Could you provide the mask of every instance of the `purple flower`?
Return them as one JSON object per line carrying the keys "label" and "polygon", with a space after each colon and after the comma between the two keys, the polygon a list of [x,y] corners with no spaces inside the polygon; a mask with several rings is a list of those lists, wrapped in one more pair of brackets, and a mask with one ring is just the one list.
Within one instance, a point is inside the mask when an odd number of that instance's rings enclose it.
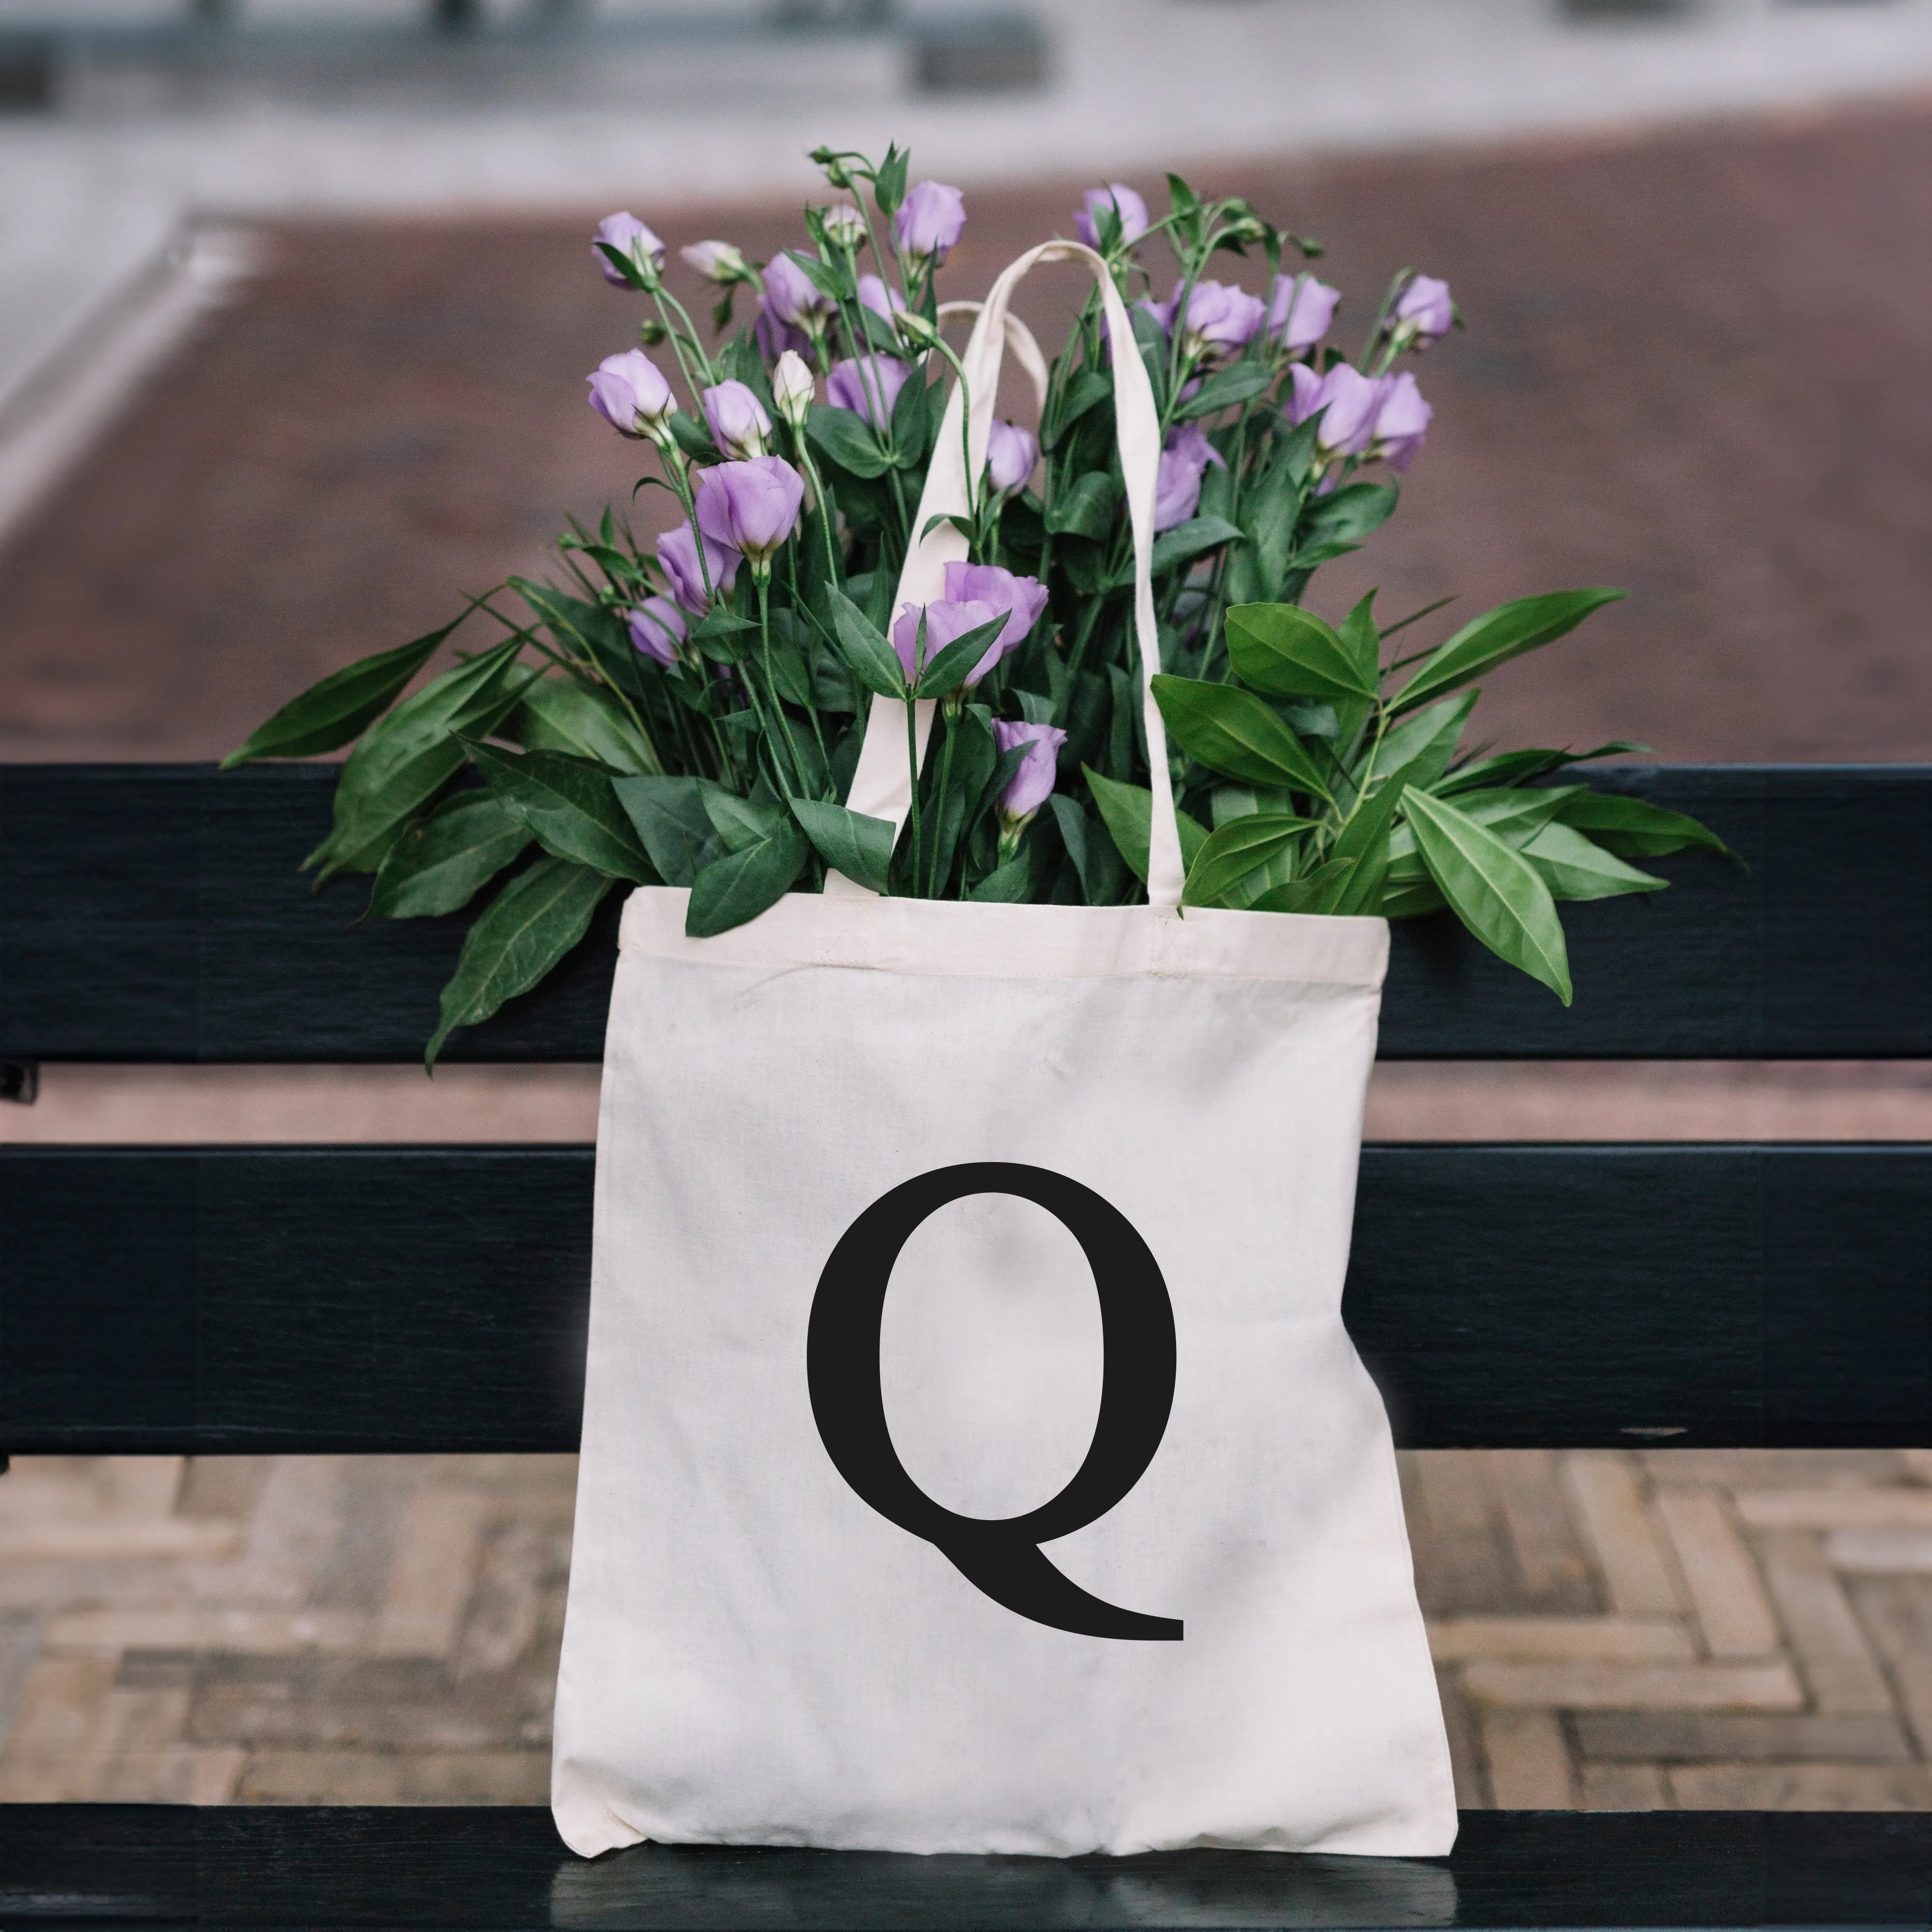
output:
{"label": "purple flower", "polygon": [[944,566],[944,589],[948,602],[979,604],[1007,614],[1007,621],[986,655],[964,681],[970,686],[977,683],[1000,658],[1018,648],[1031,633],[1047,604],[1047,587],[1032,576],[1018,576],[999,566],[949,562]]}
{"label": "purple flower", "polygon": [[1040,453],[1038,440],[1032,433],[1004,420],[994,419],[989,429],[986,458],[986,476],[992,489],[1004,496],[1023,487],[1032,474]]}
{"label": "purple flower", "polygon": [[796,525],[803,500],[804,483],[798,472],[780,458],[766,456],[748,460],[725,463],[702,471],[698,482],[696,512],[699,527],[707,538],[740,552],[752,564],[755,575],[763,578],[772,554],[790,537]]}
{"label": "purple flower", "polygon": [[1395,470],[1405,472],[1423,446],[1433,410],[1422,397],[1413,375],[1404,373],[1390,380],[1374,424],[1372,452],[1384,456]]}
{"label": "purple flower", "polygon": [[911,373],[910,364],[896,358],[876,354],[839,362],[832,368],[826,379],[826,398],[832,405],[854,411],[877,429],[888,428],[897,397]]}
{"label": "purple flower", "polygon": [[641,350],[633,350],[606,358],[588,380],[590,406],[625,436],[639,438],[660,431],[676,408],[675,398],[665,377]]}
{"label": "purple flower", "polygon": [[1051,725],[1022,722],[995,721],[993,727],[997,749],[1002,753],[1024,746],[1025,754],[1001,798],[1001,811],[1010,832],[1033,816],[1052,794],[1057,778],[1057,754],[1066,741],[1066,731]]}
{"label": "purple flower", "polygon": [[786,254],[780,253],[764,270],[764,306],[778,322],[808,328],[813,321],[835,311],[836,303],[818,289],[803,270]]}
{"label": "purple flower", "polygon": [[[1183,352],[1190,361],[1204,356],[1213,361],[1227,360],[1239,352],[1261,328],[1267,313],[1262,300],[1232,285],[1204,280],[1196,284],[1189,296],[1183,340]],[[1172,335],[1182,285],[1178,284],[1172,296],[1165,304],[1145,301],[1139,305],[1155,316],[1166,333]]]}
{"label": "purple flower", "polygon": [[1099,222],[1109,209],[1118,212],[1120,222],[1119,245],[1129,248],[1146,234],[1150,222],[1144,199],[1127,185],[1118,182],[1086,191],[1082,207],[1073,214],[1077,236],[1090,248],[1101,248]]}
{"label": "purple flower", "polygon": [[913,185],[894,218],[894,232],[900,248],[908,256],[939,266],[960,238],[965,222],[963,196],[959,189],[928,180]]}
{"label": "purple flower", "polygon": [[896,313],[904,310],[907,306],[904,298],[897,290],[890,287],[878,275],[869,273],[860,275],[857,280],[858,299],[862,305],[890,322]]}
{"label": "purple flower", "polygon": [[723,548],[706,536],[703,546],[703,569],[700,566],[698,540],[687,520],[661,536],[656,544],[656,558],[670,581],[673,596],[685,611],[702,618],[711,608],[704,575],[708,572],[711,592],[722,595],[730,591],[741,560],[735,550]]}
{"label": "purple flower", "polygon": [[1205,470],[1210,464],[1225,467],[1225,461],[1197,423],[1189,423],[1170,434],[1157,470],[1154,529],[1157,534],[1187,522],[1196,512]]}
{"label": "purple flower", "polygon": [[1283,274],[1276,277],[1268,316],[1268,334],[1292,352],[1304,350],[1316,344],[1328,332],[1340,299],[1340,291],[1308,277]]}
{"label": "purple flower", "polygon": [[1388,326],[1398,346],[1421,351],[1449,332],[1454,323],[1455,310],[1448,283],[1436,278],[1419,275],[1414,277],[1396,303]]}
{"label": "purple flower", "polygon": [[1366,378],[1348,364],[1338,364],[1324,376],[1318,376],[1305,364],[1297,364],[1290,371],[1293,389],[1284,406],[1289,422],[1298,424],[1324,410],[1317,448],[1325,460],[1336,455],[1360,455],[1367,452],[1374,436],[1376,421],[1388,388],[1388,378]]}
{"label": "purple flower", "polygon": [[[648,278],[662,266],[666,245],[646,224],[627,212],[606,217],[595,231],[594,242],[603,244],[627,257]],[[606,281],[618,287],[631,286],[628,280],[599,247],[593,246],[593,255]]]}
{"label": "purple flower", "polygon": [[743,459],[765,456],[772,424],[754,392],[742,382],[732,380],[704,390],[701,397],[704,412],[713,440],[722,452],[730,458]]}
{"label": "purple flower", "polygon": [[788,350],[802,356],[809,353],[812,347],[810,338],[803,330],[779,318],[772,310],[769,295],[760,296],[758,313],[754,326],[754,339],[763,358],[772,362]]}
{"label": "purple flower", "polygon": [[682,614],[670,599],[658,596],[649,598],[627,614],[627,628],[632,641],[638,651],[668,668],[676,662],[676,646],[688,637],[688,628]]}
{"label": "purple flower", "polygon": [[[919,656],[921,608],[908,602],[892,628],[892,641],[910,682],[916,681],[920,666],[929,664],[939,652],[970,632],[1006,614],[998,604],[976,599],[949,599],[936,600],[924,606],[925,633],[922,658]],[[1000,656],[998,640],[964,684],[975,682]]]}

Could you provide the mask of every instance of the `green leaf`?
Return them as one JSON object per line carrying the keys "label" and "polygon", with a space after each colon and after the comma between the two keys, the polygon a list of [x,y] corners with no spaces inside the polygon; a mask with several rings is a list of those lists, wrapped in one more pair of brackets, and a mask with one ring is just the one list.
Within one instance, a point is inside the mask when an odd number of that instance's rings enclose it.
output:
{"label": "green leaf", "polygon": [[1547,823],[1521,850],[1546,884],[1553,897],[1561,900],[1586,901],[1664,889],[1668,882],[1632,867],[1565,823]]}
{"label": "green leaf", "polygon": [[1564,803],[1582,790],[1582,787],[1540,788],[1507,788],[1479,789],[1455,795],[1455,805],[1516,850],[1522,850],[1550,820],[1559,816]]}
{"label": "green leaf", "polygon": [[319,868],[318,885],[345,872],[374,872],[406,823],[420,812],[462,767],[466,755],[456,733],[487,734],[514,706],[535,674],[515,663],[522,640],[514,636],[432,680],[370,727],[342,768],[334,798],[334,826],[328,837],[303,863]]}
{"label": "green leaf", "polygon": [[1376,753],[1378,770],[1397,770],[1412,766],[1411,782],[1432,790],[1447,770],[1480,693],[1471,692],[1442,702],[1404,721],[1386,733]]}
{"label": "green leaf", "polygon": [[1567,1006],[1572,994],[1564,933],[1551,893],[1538,872],[1528,860],[1452,804],[1418,790],[1407,794],[1405,809],[1426,865],[1450,907],[1472,933],[1498,956],[1550,986]]}
{"label": "green leaf", "polygon": [[1111,477],[1103,472],[1090,471],[1079,476],[1072,486],[1048,505],[1045,517],[1045,526],[1050,532],[1084,536],[1097,541],[1106,538],[1112,530],[1118,489]]}
{"label": "green leaf", "polygon": [[636,726],[614,698],[566,676],[543,676],[526,690],[518,709],[506,724],[506,734],[531,750],[554,750],[592,760],[624,773],[649,773],[659,769]]}
{"label": "green leaf", "polygon": [[[1083,765],[1083,770],[1102,818],[1126,863],[1136,878],[1145,883],[1149,867],[1153,799],[1150,790],[1109,778]],[[1191,814],[1177,810],[1177,820],[1184,868],[1192,866],[1196,856],[1210,835]]]}
{"label": "green leaf", "polygon": [[1274,886],[1254,900],[1250,909],[1268,912],[1315,914],[1332,914],[1336,902],[1346,894],[1360,862],[1353,857],[1331,860],[1300,879]]}
{"label": "green leaf", "polygon": [[1090,368],[1082,368],[1050,399],[1048,411],[1042,433],[1042,444],[1049,450],[1055,448],[1068,430],[1089,410],[1112,393],[1112,376]]}
{"label": "green leaf", "polygon": [[1206,907],[1229,904],[1235,890],[1276,856],[1288,851],[1313,822],[1301,817],[1253,814],[1236,818],[1217,829],[1207,840],[1189,871],[1183,904]]}
{"label": "green leaf", "polygon": [[1235,606],[1226,613],[1226,632],[1230,662],[1243,682],[1270,697],[1300,697],[1339,702],[1374,699],[1377,688],[1372,670],[1364,677],[1354,650],[1321,617],[1292,604],[1259,604]]}
{"label": "green leaf", "polygon": [[1007,621],[1009,614],[1001,611],[996,617],[960,636],[927,660],[922,670],[916,694],[923,699],[946,694],[960,686],[1000,635]]}
{"label": "green leaf", "polygon": [[1372,590],[1353,608],[1341,627],[1340,634],[1343,644],[1349,652],[1355,668],[1364,681],[1378,690],[1381,683],[1380,656],[1381,638],[1372,611],[1376,592]]}
{"label": "green leaf", "polygon": [[1206,380],[1194,395],[1181,401],[1174,412],[1174,420],[1182,421],[1200,418],[1245,403],[1267,390],[1274,377],[1268,365],[1259,362],[1246,362],[1237,364]]}
{"label": "green leaf", "polygon": [[488,790],[463,791],[442,802],[430,816],[407,826],[386,854],[376,873],[368,916],[399,919],[446,915],[466,904],[478,889],[520,854],[532,841],[528,829],[509,818]]}
{"label": "green leaf", "polygon": [[1447,902],[1432,880],[1424,878],[1420,882],[1399,886],[1390,883],[1384,890],[1379,910],[1381,916],[1391,920],[1427,915],[1447,908]]}
{"label": "green leaf", "polygon": [[1311,501],[1300,521],[1299,548],[1305,554],[1312,548],[1336,543],[1356,545],[1382,526],[1394,512],[1400,498],[1397,485],[1363,483],[1348,485]]}
{"label": "green leaf", "polygon": [[612,789],[612,775],[601,766],[561,752],[542,749],[518,754],[478,741],[469,742],[470,754],[507,814],[525,826],[549,854],[566,861],[638,883],[656,883],[658,879],[633,826]]}
{"label": "green leaf", "polygon": [[888,218],[893,214],[904,200],[910,154],[889,146],[887,156],[873,176],[874,200],[880,212]]}
{"label": "green leaf", "polygon": [[1712,832],[1691,818],[1645,802],[1580,789],[1564,802],[1558,815],[1562,823],[1589,834],[1598,844],[1623,857],[1659,857],[1683,850],[1700,850],[1735,859],[1737,855]]}
{"label": "green leaf", "polygon": [[1513,602],[1474,619],[1426,658],[1396,700],[1394,709],[1405,711],[1480,676],[1509,660],[1552,642],[1574,628],[1596,610],[1628,595],[1620,590],[1592,588],[1550,593]]}
{"label": "green leaf", "polygon": [[1278,716],[1258,698],[1232,687],[1164,674],[1152,680],[1153,689],[1169,732],[1182,748],[1209,769],[1250,783],[1287,788],[1328,799],[1331,796],[1325,778],[1300,740]]}
{"label": "green leaf", "polygon": [[725,849],[704,806],[699,780],[690,776],[647,776],[618,777],[611,781],[611,789],[634,827],[656,872],[668,886],[689,887],[698,871]]}
{"label": "green leaf", "polygon": [[263,758],[310,757],[338,748],[357,736],[387,708],[424,666],[431,656],[471,612],[466,610],[452,622],[399,648],[368,657],[327,676],[284,706],[220,763],[223,770]]}
{"label": "green leaf", "polygon": [[904,700],[908,694],[904,665],[890,644],[867,615],[844,593],[833,589],[827,592],[836,638],[845,661],[860,682],[877,694]]}
{"label": "green leaf", "polygon": [[1330,850],[1330,858],[1354,861],[1354,868],[1327,902],[1314,909],[1339,914],[1353,915],[1366,912],[1378,902],[1390,863],[1394,818],[1432,761],[1426,748],[1421,756],[1389,770],[1388,776],[1354,807]]}
{"label": "green leaf", "polygon": [[969,901],[983,903],[1020,903],[1026,902],[1031,890],[1030,864],[1026,854],[1019,853],[997,868],[968,894]]}
{"label": "green leaf", "polygon": [[1245,541],[1243,531],[1236,525],[1217,516],[1198,516],[1156,536],[1152,548],[1151,573],[1156,578],[1208,550]]}
{"label": "green leaf", "polygon": [[809,441],[834,464],[858,478],[873,478],[882,476],[892,465],[891,458],[881,449],[876,434],[856,412],[829,404],[812,404],[808,414],[806,434]]}
{"label": "green leaf", "polygon": [[479,916],[466,934],[454,976],[442,992],[441,1023],[425,1048],[425,1066],[431,1070],[450,1033],[457,1028],[478,1025],[492,1016],[507,1000],[532,989],[582,939],[597,906],[614,882],[596,872],[547,856],[511,880]]}
{"label": "green leaf", "polygon": [[827,866],[876,893],[885,893],[896,830],[890,821],[860,814],[832,802],[794,799],[790,806],[802,828]]}
{"label": "green leaf", "polygon": [[712,782],[700,782],[700,800],[727,852],[735,854],[762,842],[782,836],[794,823],[785,806],[770,799],[742,798]]}
{"label": "green leaf", "polygon": [[917,368],[902,384],[892,410],[890,440],[898,467],[916,470],[924,464],[931,403],[929,387],[923,374]]}
{"label": "green leaf", "polygon": [[841,265],[824,262],[812,256],[788,248],[783,251],[818,292],[835,302],[856,298],[856,286]]}
{"label": "green leaf", "polygon": [[715,463],[722,460],[722,454],[713,441],[706,424],[680,411],[674,411],[666,421],[674,442],[686,455],[702,463]]}
{"label": "green leaf", "polygon": [[1078,878],[1084,903],[1090,905],[1112,905],[1121,902],[1129,873],[1111,839],[1100,838],[1093,820],[1078,800],[1057,792],[1048,802]]}
{"label": "green leaf", "polygon": [[775,904],[791,886],[806,862],[811,849],[799,826],[787,815],[778,822],[773,834],[712,862],[698,873],[691,891],[685,926],[688,937],[709,938],[749,922]]}

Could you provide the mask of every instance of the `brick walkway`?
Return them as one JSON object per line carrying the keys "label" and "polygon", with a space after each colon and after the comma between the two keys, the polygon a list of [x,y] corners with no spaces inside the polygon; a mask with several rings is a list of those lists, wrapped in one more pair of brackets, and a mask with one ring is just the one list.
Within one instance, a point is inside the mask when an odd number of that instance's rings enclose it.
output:
{"label": "brick walkway", "polygon": [[[0,1486],[0,1799],[539,1803],[546,1798],[549,1720],[569,1546],[574,1464],[568,1457],[22,1460]],[[1932,1453],[1424,1453],[1402,1458],[1420,1588],[1438,1658],[1463,1804],[1516,1807],[1919,1809],[1932,1802]]]}

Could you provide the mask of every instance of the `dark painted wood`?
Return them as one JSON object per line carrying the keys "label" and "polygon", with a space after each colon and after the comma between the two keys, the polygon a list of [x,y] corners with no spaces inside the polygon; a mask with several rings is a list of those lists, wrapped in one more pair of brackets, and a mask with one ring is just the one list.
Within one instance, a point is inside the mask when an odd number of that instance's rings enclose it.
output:
{"label": "dark painted wood", "polygon": [[[367,884],[349,880],[314,896],[295,864],[327,828],[332,767],[270,767],[222,775],[209,767],[83,766],[0,768],[0,1053],[29,1059],[188,1062],[410,1060],[419,1054],[461,937],[458,920],[354,926]],[[1599,773],[1599,782],[1702,817],[1750,860],[1749,874],[1706,859],[1660,862],[1678,884],[1666,894],[1566,909],[1578,994],[1573,1010],[1495,960],[1444,917],[1400,924],[1386,1003],[1382,1048],[1386,1058],[1915,1057],[1932,1050],[1932,767],[1625,767]],[[600,1056],[614,944],[614,905],[591,943],[547,986],[456,1048],[458,1055],[506,1060],[592,1060]]]}
{"label": "dark painted wood", "polygon": [[968,1928],[1444,1926],[1494,1928],[1924,1927],[1932,1913],[1932,1817],[1891,1814],[1465,1813],[1455,1854],[1440,1862],[1199,1852],[1066,1861],[645,1846],[585,1862],[563,1848],[540,1808],[0,1807],[0,1923],[190,1925],[265,1932],[404,1926],[506,1932],[566,1927],[586,1932],[711,1932],[711,1928]]}
{"label": "dark painted wood", "polygon": [[[103,1149],[14,1146],[0,1150],[0,1450],[18,1453],[555,1450],[576,1446],[591,1228],[592,1153],[578,1148]],[[1439,1146],[1366,1149],[1346,1315],[1406,1442],[1414,1446],[1923,1446],[1932,1439],[1932,1148]]]}

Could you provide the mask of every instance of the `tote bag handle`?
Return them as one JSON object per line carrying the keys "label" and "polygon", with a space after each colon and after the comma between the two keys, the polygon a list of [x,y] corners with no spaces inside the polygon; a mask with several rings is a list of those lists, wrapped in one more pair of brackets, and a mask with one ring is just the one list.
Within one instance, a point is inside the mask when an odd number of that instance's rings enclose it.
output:
{"label": "tote bag handle", "polygon": [[[1054,240],[1026,251],[1002,273],[985,299],[961,360],[970,398],[970,449],[962,453],[961,386],[956,382],[948,401],[914,525],[914,538],[899,578],[892,613],[944,598],[945,564],[967,559],[967,538],[952,524],[932,524],[934,518],[968,512],[968,455],[975,477],[982,472],[1006,338],[1011,291],[1039,262],[1077,261],[1089,268],[1100,292],[1112,351],[1118,444],[1132,539],[1135,628],[1141,663],[1144,728],[1153,781],[1148,892],[1151,906],[1173,908],[1180,902],[1185,876],[1168,766],[1166,730],[1151,688],[1160,662],[1151,584],[1154,506],[1160,448],[1160,424],[1150,382],[1124,304],[1102,256],[1078,242]],[[910,809],[911,784],[903,701],[874,695],[848,803],[854,811],[890,821],[897,835]],[[926,699],[914,703],[916,753],[922,764],[935,703]],[[872,895],[835,872],[826,878],[827,894]]]}

